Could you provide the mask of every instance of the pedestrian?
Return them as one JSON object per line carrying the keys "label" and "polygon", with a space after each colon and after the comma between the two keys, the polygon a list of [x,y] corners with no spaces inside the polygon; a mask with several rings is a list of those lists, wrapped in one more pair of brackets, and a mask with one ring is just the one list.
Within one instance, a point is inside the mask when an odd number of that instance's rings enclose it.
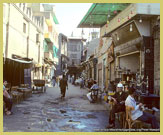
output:
{"label": "pedestrian", "polygon": [[71,81],[72,85],[74,81],[74,76],[73,74]]}
{"label": "pedestrian", "polygon": [[53,87],[55,87],[56,81],[56,77],[54,75],[52,78],[52,83]]}
{"label": "pedestrian", "polygon": [[94,80],[91,78],[88,82],[88,89],[90,89],[94,83]]}
{"label": "pedestrian", "polygon": [[3,86],[3,100],[6,105],[5,112],[6,115],[11,115],[12,114],[11,110],[12,108],[12,104],[13,104],[11,96],[9,94],[6,89],[7,81],[4,81]]}
{"label": "pedestrian", "polygon": [[68,91],[68,85],[67,80],[64,74],[63,77],[60,81],[59,88],[60,86],[61,94],[61,98],[62,100],[65,96],[66,90],[66,86]]}
{"label": "pedestrian", "polygon": [[149,113],[145,112],[144,113],[141,109],[143,105],[144,104],[140,103],[137,105],[136,106],[135,96],[135,92],[136,90],[132,87],[133,88],[129,88],[129,95],[126,100],[125,102],[125,106],[128,106],[133,108],[131,112],[131,116],[132,120],[138,120],[143,122],[150,123],[152,128],[154,129],[158,129],[159,127],[159,125],[157,121],[155,116]]}

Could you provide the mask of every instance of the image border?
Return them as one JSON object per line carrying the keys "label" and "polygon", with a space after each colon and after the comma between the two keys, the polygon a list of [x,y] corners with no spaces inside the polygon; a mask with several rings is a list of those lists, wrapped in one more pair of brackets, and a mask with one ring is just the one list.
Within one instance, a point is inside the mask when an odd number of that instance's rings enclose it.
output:
{"label": "image border", "polygon": [[[161,3],[161,0],[78,0],[80,1],[72,0],[34,0],[36,1],[30,0],[0,0],[0,41],[0,82],[4,82],[3,81],[3,3],[44,3],[160,3],[160,13],[162,12],[163,14],[163,0],[162,1]],[[160,112],[160,131],[161,132],[3,132],[3,100],[2,83],[0,85],[1,88],[0,93],[0,134],[1,135],[82,135],[100,135],[125,135],[129,134],[138,135],[159,135],[163,134],[163,130],[161,128],[163,128],[162,124],[162,120],[163,118]],[[162,51],[163,53],[163,48],[161,45],[163,39],[160,39],[160,83],[161,82],[162,75],[163,75],[161,70],[163,66],[161,59],[163,54],[161,54]],[[161,89],[163,88],[163,84],[161,83],[160,84],[160,96],[162,96],[163,92]],[[161,106],[163,106],[163,102],[162,104],[163,99],[160,98],[160,110],[161,112]],[[162,27],[160,27],[160,38],[162,34]],[[160,22],[161,24],[161,20],[160,18]]]}

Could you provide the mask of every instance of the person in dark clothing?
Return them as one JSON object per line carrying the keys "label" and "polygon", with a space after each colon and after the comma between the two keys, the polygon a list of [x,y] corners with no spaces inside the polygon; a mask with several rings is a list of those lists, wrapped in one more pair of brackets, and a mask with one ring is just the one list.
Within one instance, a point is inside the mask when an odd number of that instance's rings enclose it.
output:
{"label": "person in dark clothing", "polygon": [[66,90],[66,86],[68,90],[68,85],[67,80],[64,74],[63,77],[60,81],[60,82],[59,86],[61,91],[61,96],[62,94],[61,98],[64,98],[65,96]]}
{"label": "person in dark clothing", "polygon": [[11,110],[12,108],[12,104],[13,104],[11,96],[9,94],[6,89],[7,81],[4,81],[3,86],[3,101],[5,102],[6,106],[5,114],[7,115],[11,115],[12,114]]}
{"label": "person in dark clothing", "polygon": [[90,79],[88,82],[88,86],[89,90],[93,85],[94,83],[93,79]]}
{"label": "person in dark clothing", "polygon": [[111,91],[115,92],[116,90],[116,86],[115,86],[113,81],[110,81],[110,82],[108,86],[108,90]]}
{"label": "person in dark clothing", "polygon": [[117,91],[114,96],[111,97],[111,102],[113,102],[113,105],[111,111],[110,109],[109,122],[109,126],[107,126],[107,128],[111,128],[115,127],[115,113],[121,112],[125,112],[125,101],[128,95],[127,93],[123,91],[123,86],[120,82],[117,86]]}

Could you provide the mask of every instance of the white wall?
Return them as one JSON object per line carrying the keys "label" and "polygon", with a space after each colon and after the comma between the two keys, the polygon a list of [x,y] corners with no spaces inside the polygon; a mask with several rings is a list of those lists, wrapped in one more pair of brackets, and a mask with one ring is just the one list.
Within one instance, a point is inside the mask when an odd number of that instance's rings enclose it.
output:
{"label": "white wall", "polygon": [[140,68],[139,64],[140,66],[139,61],[140,63],[139,53],[135,53],[137,54],[127,55],[129,56],[120,57],[119,62],[121,69],[127,68],[125,69],[130,69],[131,72],[137,72],[137,69],[140,69],[139,66]]}
{"label": "white wall", "polygon": [[26,49],[27,49],[27,45],[26,38],[27,40],[27,35],[23,33],[23,23],[24,21],[22,13],[21,15],[20,13],[12,4],[10,7],[10,18],[9,22],[10,22],[9,28],[9,32],[8,47],[8,57],[11,58],[12,56],[12,54],[21,55],[19,56],[25,57],[27,56]]}

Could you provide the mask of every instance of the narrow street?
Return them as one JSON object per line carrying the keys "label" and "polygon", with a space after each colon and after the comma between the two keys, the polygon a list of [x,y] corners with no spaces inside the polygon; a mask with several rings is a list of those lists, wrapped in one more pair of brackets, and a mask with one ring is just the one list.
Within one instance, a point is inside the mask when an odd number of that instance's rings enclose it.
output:
{"label": "narrow street", "polygon": [[108,123],[108,113],[107,109],[103,104],[99,103],[95,103],[93,104],[89,102],[86,96],[87,90],[85,89],[81,89],[77,86],[72,86],[74,85],[69,84],[69,88],[66,94],[66,98],[62,101],[60,98],[60,91],[58,87],[52,88],[53,87],[48,87],[46,93],[33,94],[32,97],[31,97],[24,101],[16,105],[14,105],[13,110],[13,115],[9,116],[4,116],[4,132],[40,132],[95,132],[95,130],[101,129],[105,129],[105,128]]}
{"label": "narrow street", "polygon": [[[132,132],[160,131],[160,29],[160,3],[97,3],[93,3],[88,3],[8,3],[3,3],[3,62],[3,109],[0,110],[3,112],[3,131],[6,132],[128,132]],[[60,83],[64,99],[61,98],[61,94],[59,86],[52,87],[56,82]],[[63,91],[66,86],[69,81],[68,89],[65,96]],[[91,98],[93,102],[99,99],[97,103],[90,103]],[[44,91],[46,87],[46,92],[38,92],[38,89]],[[84,85],[87,88],[79,88]],[[89,90],[91,91],[88,95]]]}

